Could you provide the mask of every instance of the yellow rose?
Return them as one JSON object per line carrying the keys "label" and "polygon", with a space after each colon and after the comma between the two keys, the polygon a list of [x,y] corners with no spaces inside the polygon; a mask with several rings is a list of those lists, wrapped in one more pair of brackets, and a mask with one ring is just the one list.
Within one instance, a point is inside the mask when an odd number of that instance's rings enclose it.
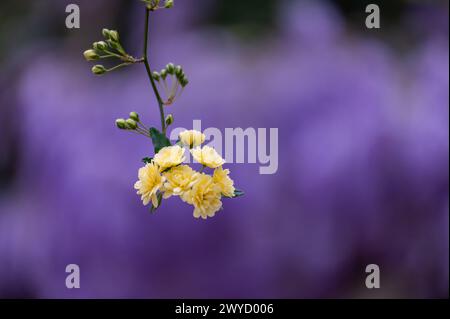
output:
{"label": "yellow rose", "polygon": [[191,152],[195,160],[201,164],[211,168],[216,168],[223,165],[226,161],[218,154],[214,148],[207,146],[202,147],[204,148],[199,148],[199,147],[192,149]]}
{"label": "yellow rose", "polygon": [[198,131],[194,130],[188,130],[184,131],[179,134],[179,138],[182,144],[187,146],[190,148],[196,147],[201,145],[205,140],[205,135],[202,133]]}
{"label": "yellow rose", "polygon": [[184,149],[177,145],[173,146],[163,147],[154,157],[153,161],[160,167],[161,171],[163,171],[168,168],[179,165],[185,161]]}
{"label": "yellow rose", "polygon": [[158,166],[153,163],[149,163],[144,167],[139,169],[138,176],[139,180],[135,183],[134,187],[137,191],[138,189],[137,194],[140,195],[144,205],[148,205],[151,201],[155,209],[158,205],[157,192],[163,186],[164,178],[160,175]]}
{"label": "yellow rose", "polygon": [[215,184],[216,184],[220,187],[222,195],[228,197],[233,197],[235,191],[234,182],[229,176],[228,176],[230,172],[228,169],[223,170],[223,169],[224,168],[220,167],[216,169],[215,170],[213,176],[213,180]]}
{"label": "yellow rose", "polygon": [[184,201],[194,206],[194,212],[193,214],[195,218],[200,218],[205,219],[208,217],[213,217],[218,210],[222,207],[221,196],[221,191],[219,186],[213,182],[213,180],[211,176],[204,174],[199,174],[196,179],[193,185],[191,190],[185,192],[181,197]]}
{"label": "yellow rose", "polygon": [[171,169],[163,174],[166,180],[163,186],[163,190],[164,192],[163,197],[164,199],[168,198],[172,196],[178,196],[189,190],[192,186],[196,176],[199,175],[193,169],[186,165],[181,165]]}

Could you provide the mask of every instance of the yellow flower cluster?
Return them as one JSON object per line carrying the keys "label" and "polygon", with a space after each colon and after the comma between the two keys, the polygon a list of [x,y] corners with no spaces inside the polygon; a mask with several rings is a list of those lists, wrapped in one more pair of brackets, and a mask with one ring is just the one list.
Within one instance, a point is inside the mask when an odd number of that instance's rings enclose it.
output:
{"label": "yellow flower cluster", "polygon": [[234,182],[229,176],[230,170],[221,168],[225,161],[212,147],[207,146],[201,147],[205,140],[205,136],[200,132],[192,130],[180,133],[180,144],[189,147],[194,159],[205,167],[214,168],[212,176],[202,172],[197,172],[190,167],[182,164],[185,160],[184,153],[185,149],[178,145],[170,146],[162,148],[154,157],[151,163],[140,169],[138,175],[139,179],[134,186],[141,198],[145,206],[151,202],[154,208],[159,207],[158,193],[163,199],[167,199],[173,196],[178,196],[185,202],[194,207],[194,218],[204,218],[213,217],[222,207],[221,197],[233,197],[235,193]]}

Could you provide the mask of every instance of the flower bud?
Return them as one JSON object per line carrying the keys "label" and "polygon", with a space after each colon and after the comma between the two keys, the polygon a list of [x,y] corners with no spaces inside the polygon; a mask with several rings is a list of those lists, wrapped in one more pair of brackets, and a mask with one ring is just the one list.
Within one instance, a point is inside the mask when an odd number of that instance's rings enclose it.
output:
{"label": "flower bud", "polygon": [[187,86],[189,82],[189,81],[184,75],[184,77],[180,79],[180,83],[183,88]]}
{"label": "flower bud", "polygon": [[109,33],[111,31],[105,28],[103,29],[102,30],[102,35],[107,39],[109,39],[110,38]]}
{"label": "flower bud", "polygon": [[183,71],[181,66],[179,64],[177,67],[176,65],[175,72],[176,76],[179,77],[183,74]]}
{"label": "flower bud", "polygon": [[100,58],[98,54],[97,54],[95,50],[89,49],[91,50],[86,50],[83,54],[85,58],[87,61],[91,61],[98,60]]}
{"label": "flower bud", "polygon": [[130,118],[131,119],[137,122],[141,121],[140,120],[139,115],[135,112],[131,112],[129,116]]}
{"label": "flower bud", "polygon": [[127,125],[125,120],[123,119],[117,119],[115,123],[118,128],[123,130],[127,129]]}
{"label": "flower bud", "polygon": [[119,42],[119,34],[118,32],[114,30],[110,30],[109,33],[109,37],[112,41],[117,42]]}
{"label": "flower bud", "polygon": [[119,43],[112,40],[107,40],[107,44],[112,48],[119,51],[120,50],[120,46]]}
{"label": "flower bud", "polygon": [[127,128],[132,130],[136,130],[138,126],[137,125],[136,121],[132,119],[128,119],[127,118],[126,123]]}
{"label": "flower bud", "polygon": [[93,44],[93,48],[98,51],[103,51],[107,49],[108,49],[108,44],[104,41],[98,41],[100,42],[96,42]]}
{"label": "flower bud", "polygon": [[152,76],[155,81],[159,81],[160,79],[160,75],[159,73],[155,71],[155,72],[152,73]]}
{"label": "flower bud", "polygon": [[106,68],[102,65],[96,65],[92,68],[92,72],[97,75],[101,75],[107,72]]}
{"label": "flower bud", "polygon": [[172,8],[174,5],[174,1],[172,0],[166,0],[165,4],[165,8]]}
{"label": "flower bud", "polygon": [[167,75],[167,71],[166,69],[162,69],[160,73],[161,78],[164,80],[166,79]]}
{"label": "flower bud", "polygon": [[167,126],[171,125],[174,121],[173,115],[171,114],[169,114],[166,118],[166,124]]}
{"label": "flower bud", "polygon": [[160,1],[161,0],[141,0],[147,4],[147,8],[150,10],[154,10],[158,9]]}
{"label": "flower bud", "polygon": [[175,71],[175,67],[173,63],[169,63],[168,65],[167,63],[166,69],[168,74],[173,75]]}

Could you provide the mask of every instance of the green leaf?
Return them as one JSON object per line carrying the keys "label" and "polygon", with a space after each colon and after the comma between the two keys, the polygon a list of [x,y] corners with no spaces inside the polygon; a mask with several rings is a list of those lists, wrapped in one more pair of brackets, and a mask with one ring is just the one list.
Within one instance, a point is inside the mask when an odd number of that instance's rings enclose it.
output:
{"label": "green leaf", "polygon": [[142,159],[142,162],[146,164],[148,164],[152,162],[153,158],[149,157],[146,157]]}
{"label": "green leaf", "polygon": [[162,148],[169,146],[171,146],[171,142],[170,141],[165,135],[155,128],[150,128],[149,131],[154,147],[155,154],[159,152]]}
{"label": "green leaf", "polygon": [[245,195],[244,191],[237,189],[236,188],[233,196],[233,198],[234,198],[238,197],[243,196]]}
{"label": "green leaf", "polygon": [[161,206],[162,198],[162,193],[160,193],[157,195],[158,203],[158,207],[154,207],[152,203],[152,205],[150,209],[151,214],[152,213],[156,213],[154,212]]}

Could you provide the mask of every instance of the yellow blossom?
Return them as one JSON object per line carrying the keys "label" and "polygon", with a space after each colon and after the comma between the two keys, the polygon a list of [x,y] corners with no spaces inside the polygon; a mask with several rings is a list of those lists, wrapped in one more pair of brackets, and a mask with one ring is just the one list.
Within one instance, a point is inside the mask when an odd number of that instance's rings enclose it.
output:
{"label": "yellow blossom", "polygon": [[163,197],[164,199],[168,198],[172,196],[178,196],[183,194],[191,188],[195,179],[198,174],[193,169],[186,165],[181,165],[171,169],[163,174],[166,180],[163,187],[164,192]]}
{"label": "yellow blossom", "polygon": [[205,135],[202,133],[198,131],[194,130],[188,130],[181,132],[179,135],[180,140],[182,144],[187,146],[190,148],[196,147],[201,145],[205,140]]}
{"label": "yellow blossom", "polygon": [[209,146],[205,146],[202,148],[198,147],[191,150],[191,152],[195,160],[201,164],[211,168],[216,168],[223,165],[226,161],[219,155],[215,149]]}
{"label": "yellow blossom", "polygon": [[138,176],[139,180],[135,183],[134,187],[137,191],[137,194],[140,195],[144,205],[148,205],[151,201],[154,207],[158,207],[158,203],[157,194],[158,190],[163,186],[164,178],[160,175],[158,166],[153,163],[149,163],[144,167],[139,169]]}
{"label": "yellow blossom", "polygon": [[184,149],[177,145],[173,146],[163,147],[154,157],[153,161],[160,167],[161,171],[171,167],[176,166],[184,162],[185,158],[184,153]]}
{"label": "yellow blossom", "polygon": [[198,175],[192,188],[192,189],[184,193],[181,198],[186,202],[194,206],[194,212],[193,214],[195,218],[200,218],[205,219],[208,217],[213,217],[218,210],[222,207],[221,196],[221,191],[219,186],[213,182],[213,178],[210,176],[202,173]]}
{"label": "yellow blossom", "polygon": [[216,184],[220,187],[222,195],[228,197],[233,197],[235,191],[234,182],[228,175],[229,175],[230,171],[227,169],[224,170],[222,167],[218,167],[220,168],[215,169],[213,176],[213,180],[215,184]]}

